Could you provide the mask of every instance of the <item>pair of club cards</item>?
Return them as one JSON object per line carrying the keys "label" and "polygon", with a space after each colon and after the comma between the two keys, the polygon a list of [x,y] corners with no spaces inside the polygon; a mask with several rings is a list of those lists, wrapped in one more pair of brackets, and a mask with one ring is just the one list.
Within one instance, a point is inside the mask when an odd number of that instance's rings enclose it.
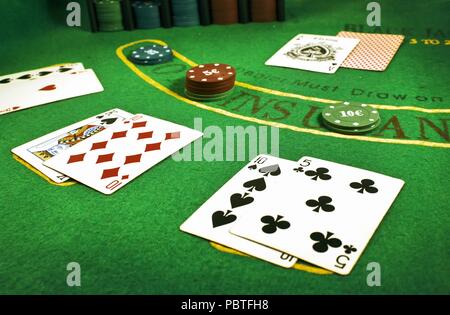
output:
{"label": "pair of club cards", "polygon": [[105,194],[111,194],[124,186],[144,172],[190,143],[202,136],[201,132],[180,125],[143,114],[134,115],[120,109],[112,109],[56,131],[12,149],[12,153],[46,176],[52,181],[59,184],[73,179]]}
{"label": "pair of club cards", "polygon": [[306,156],[296,162],[267,155],[259,155],[234,176],[181,225],[180,230],[234,249],[241,252],[283,267],[290,268],[300,259],[342,275],[349,274],[404,184],[402,180],[365,170]]}
{"label": "pair of club cards", "polygon": [[82,63],[75,63],[71,64],[65,64],[37,69],[8,75],[0,76],[0,115],[57,101],[103,91],[103,87],[92,69],[85,69]]}
{"label": "pair of club cards", "polygon": [[300,34],[296,36],[284,46],[273,56],[266,63],[266,65],[285,67],[324,73],[334,73],[341,67],[364,70],[381,71],[385,70],[393,58],[402,43],[404,39],[404,35],[378,34],[351,32],[341,32],[334,36],[329,36],[305,34]]}

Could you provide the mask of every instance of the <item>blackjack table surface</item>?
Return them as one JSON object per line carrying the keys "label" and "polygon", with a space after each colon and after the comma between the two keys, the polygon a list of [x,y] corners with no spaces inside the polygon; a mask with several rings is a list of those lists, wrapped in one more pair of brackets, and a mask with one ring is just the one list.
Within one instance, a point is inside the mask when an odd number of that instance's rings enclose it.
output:
{"label": "blackjack table surface", "polygon": [[[367,26],[366,1],[295,1],[286,1],[286,21],[280,22],[180,27],[94,33],[82,28],[66,26],[66,10],[56,1],[1,1],[0,6],[0,75],[57,64],[80,62],[95,71],[104,88],[103,92],[56,102],[0,116],[1,201],[0,206],[0,294],[413,294],[450,293],[449,238],[450,93],[449,52],[450,48],[449,1],[379,1],[382,9],[382,26]],[[181,232],[178,226],[251,159],[247,142],[244,157],[210,159],[199,151],[198,156],[179,161],[169,157],[114,194],[104,195],[79,183],[65,186],[53,185],[13,158],[11,149],[37,137],[112,108],[146,114],[204,131],[211,127],[223,130],[228,126],[267,128],[269,134],[277,135],[274,155],[295,161],[304,156],[311,156],[384,174],[404,180],[404,186],[351,273],[345,277],[301,262],[293,268],[285,269]],[[264,65],[265,61],[298,33],[334,35],[341,31],[401,34],[406,38],[388,68],[381,72],[340,68],[334,75]],[[192,101],[184,96],[184,77],[189,68],[201,63],[220,63],[232,65],[236,70],[236,86],[227,98],[214,102]],[[381,124],[376,130],[364,135],[346,135],[326,129],[319,121],[320,112],[335,101],[350,101],[370,104],[380,112]],[[126,58],[133,47],[149,43],[168,44],[174,51],[173,61],[156,65],[136,65]],[[68,262],[78,262],[81,267],[81,287],[69,287],[66,282]],[[369,286],[367,280],[373,261],[381,266],[381,286]],[[201,140],[204,146],[214,137],[212,132]],[[222,138],[225,149],[239,149],[237,140],[229,148]]]}

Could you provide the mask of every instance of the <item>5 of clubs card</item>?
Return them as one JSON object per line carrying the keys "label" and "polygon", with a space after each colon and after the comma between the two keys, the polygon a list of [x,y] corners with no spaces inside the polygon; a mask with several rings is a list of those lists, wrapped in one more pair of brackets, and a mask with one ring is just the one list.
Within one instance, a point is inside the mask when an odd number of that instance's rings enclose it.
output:
{"label": "5 of clubs card", "polygon": [[310,157],[303,157],[291,171],[292,180],[285,185],[277,185],[274,196],[262,196],[263,207],[247,210],[244,218],[231,227],[231,233],[302,259],[310,263],[343,275],[349,274],[404,184],[402,180],[376,173]]}

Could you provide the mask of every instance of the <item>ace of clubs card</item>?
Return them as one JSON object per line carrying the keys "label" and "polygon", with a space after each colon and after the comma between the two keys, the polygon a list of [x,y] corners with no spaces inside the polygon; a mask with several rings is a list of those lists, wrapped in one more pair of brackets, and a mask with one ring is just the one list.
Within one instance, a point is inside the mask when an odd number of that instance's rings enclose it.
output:
{"label": "ace of clubs card", "polygon": [[333,36],[327,36],[303,34],[299,34],[290,41],[265,63],[266,65],[293,68],[325,73],[335,73],[342,63],[359,42],[359,39],[346,38]]}

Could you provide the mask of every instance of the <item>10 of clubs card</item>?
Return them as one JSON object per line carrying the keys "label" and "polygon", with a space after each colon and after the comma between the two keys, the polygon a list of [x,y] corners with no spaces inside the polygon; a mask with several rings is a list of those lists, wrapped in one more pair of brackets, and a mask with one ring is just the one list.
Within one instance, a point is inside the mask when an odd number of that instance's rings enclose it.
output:
{"label": "10 of clubs card", "polygon": [[291,171],[291,180],[289,184],[275,187],[277,199],[263,196],[263,206],[247,210],[245,217],[230,228],[231,233],[258,243],[284,252],[313,264],[343,275],[349,274],[404,184],[402,180],[360,169],[310,157],[303,157]]}
{"label": "10 of clubs card", "polygon": [[327,36],[303,34],[299,34],[290,41],[265,63],[266,65],[293,68],[325,73],[335,73],[342,63],[359,42],[359,39],[347,38],[332,36]]}
{"label": "10 of clubs card", "polygon": [[44,162],[73,146],[81,142],[111,126],[118,122],[131,117],[132,114],[119,109],[113,109],[108,111],[86,119],[43,136],[12,149],[12,153],[19,157],[41,172],[53,181],[57,183],[61,183],[67,181],[68,177],[42,164]]}
{"label": "10 of clubs card", "polygon": [[270,195],[278,185],[287,180],[287,170],[295,168],[295,162],[266,155],[260,155],[254,159],[236,174],[211,197],[190,217],[181,225],[180,229],[185,232],[216,242],[244,253],[286,268],[292,267],[298,259],[279,251],[247,240],[229,233],[229,229],[236,224],[250,211],[261,204],[260,200],[263,195]]}

